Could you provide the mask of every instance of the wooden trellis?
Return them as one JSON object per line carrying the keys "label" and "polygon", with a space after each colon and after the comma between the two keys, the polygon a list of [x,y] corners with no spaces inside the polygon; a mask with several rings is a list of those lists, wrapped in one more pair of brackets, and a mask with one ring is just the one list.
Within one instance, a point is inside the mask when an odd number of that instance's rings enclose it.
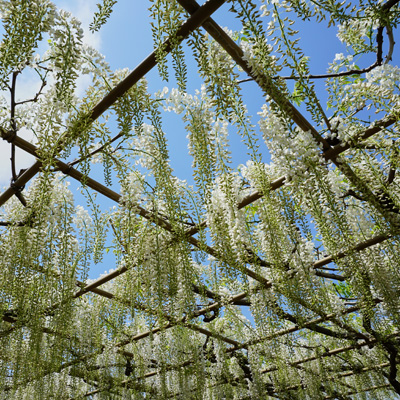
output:
{"label": "wooden trellis", "polygon": [[[209,303],[176,318],[168,313],[150,309],[123,299],[102,286],[127,272],[135,266],[123,265],[90,283],[76,280],[75,300],[90,294],[103,297],[120,306],[141,311],[159,319],[163,323],[114,343],[111,350],[126,360],[125,377],[116,379],[111,373],[102,379],[88,378],[85,364],[103,353],[105,346],[87,354],[77,354],[75,358],[61,363],[56,371],[39,370],[38,379],[67,369],[72,377],[84,380],[90,388],[82,397],[97,398],[102,394],[111,398],[127,398],[129,390],[142,398],[198,398],[200,388],[194,386],[185,392],[158,393],[152,380],[190,368],[196,360],[190,357],[176,365],[148,365],[144,374],[132,377],[130,369],[134,354],[124,347],[147,338],[152,338],[171,329],[184,329],[203,335],[206,344],[209,339],[223,344],[226,357],[236,355],[242,370],[241,376],[225,376],[210,386],[243,386],[243,392],[250,391],[240,399],[258,397],[249,389],[255,379],[262,379],[265,398],[303,398],[301,393],[307,388],[308,382],[291,385],[276,385],[273,376],[281,370],[283,361],[278,358],[256,372],[251,367],[246,351],[256,351],[258,345],[299,332],[314,332],[318,337],[322,347],[309,350],[312,355],[287,361],[285,366],[310,377],[316,372],[307,366],[314,361],[322,366],[325,358],[336,358],[337,370],[325,372],[324,384],[320,385],[321,399],[346,399],[364,392],[380,394],[390,396],[400,393],[400,383],[397,378],[399,333],[390,331],[386,336],[375,334],[373,329],[356,329],[342,317],[353,315],[382,303],[382,298],[375,297],[372,304],[356,303],[339,313],[324,313],[317,307],[311,308],[309,303],[299,298],[297,304],[313,314],[314,318],[301,318],[275,306],[277,315],[290,323],[290,327],[278,328],[264,336],[245,341],[227,335],[196,320],[200,316],[213,319],[227,306],[252,307],[251,295],[258,292],[267,292],[275,288],[275,282],[264,274],[262,268],[270,268],[271,262],[262,259],[250,249],[247,258],[240,267],[230,266],[256,283],[250,290],[226,296],[204,285],[192,284],[193,293],[209,299]],[[202,7],[193,0],[177,0],[190,16],[178,30],[175,36],[164,43],[161,51],[168,53],[201,26],[259,86],[260,90],[279,106],[303,132],[309,132],[320,146],[322,159],[332,164],[353,183],[360,183],[346,156],[347,150],[353,150],[373,136],[398,123],[397,114],[386,116],[357,133],[356,141],[331,145],[291,103],[286,97],[277,96],[272,78],[266,70],[264,75],[252,70],[245,60],[243,51],[210,16],[224,4],[225,0],[208,0]],[[310,267],[318,279],[345,282],[351,277],[327,270],[322,267],[347,259],[355,254],[364,254],[366,250],[390,240],[398,250],[398,214],[386,209],[377,195],[365,183],[362,187],[365,200],[388,221],[389,228],[384,232],[381,228],[373,235],[349,247],[315,260]],[[227,262],[219,250],[195,236],[207,229],[208,220],[199,221],[183,233],[175,231],[175,225],[155,211],[148,210],[139,204],[128,204],[137,215],[169,233],[172,241],[182,241],[212,257]],[[37,161],[13,181],[11,186],[0,195],[0,206],[16,195],[24,202],[24,187],[44,168],[39,148],[17,135],[15,131],[2,129],[1,134],[4,140],[34,156]],[[154,51],[96,105],[86,116],[94,122],[157,65],[158,53]],[[52,162],[54,172],[59,171],[119,205],[123,203],[123,196],[77,169],[70,163],[54,158]],[[352,366],[341,358],[341,354],[355,354],[359,350],[381,352],[388,361],[375,364]],[[12,312],[3,312],[4,326],[0,336],[6,338],[27,324]],[[236,205],[239,210],[261,201],[267,193],[255,189]],[[278,191],[290,182],[289,177],[282,176],[270,182],[270,192]],[[216,365],[215,355],[207,355],[206,345],[203,350],[204,364]],[[48,307],[48,319],[66,303],[61,301]],[[24,225],[24,221],[11,222],[3,221],[2,225],[14,230]],[[62,335],[42,325],[42,332],[47,335]],[[345,378],[359,376],[357,388]],[[324,338],[334,341],[338,345],[325,348]],[[5,398],[14,387],[5,388],[1,398]],[[388,2],[386,8],[394,7],[397,2]],[[58,151],[63,149],[61,142]]]}

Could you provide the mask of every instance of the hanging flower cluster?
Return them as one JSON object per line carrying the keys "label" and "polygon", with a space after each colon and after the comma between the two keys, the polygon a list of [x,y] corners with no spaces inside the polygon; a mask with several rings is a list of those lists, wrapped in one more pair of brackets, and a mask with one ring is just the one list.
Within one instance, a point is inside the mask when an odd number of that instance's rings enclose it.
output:
{"label": "hanging flower cluster", "polygon": [[[113,72],[99,51],[84,44],[81,23],[48,0],[0,1],[0,13],[5,34],[0,45],[0,86],[4,91],[0,99],[0,135],[11,144],[11,187],[0,195],[0,399],[237,399],[290,398],[303,399],[360,398],[395,399],[400,393],[400,376],[398,369],[400,326],[400,272],[399,243],[400,213],[398,124],[400,69],[392,63],[400,6],[395,2],[278,0],[230,0],[230,11],[240,25],[238,32],[220,28],[210,20],[203,21],[207,34],[184,20],[198,8],[192,1],[150,1],[155,52],[146,62],[157,64],[162,80],[171,80],[169,69],[174,68],[176,88],[165,88],[153,95],[139,70],[120,69]],[[325,75],[311,71],[312,57],[302,51],[296,25],[302,19],[335,24],[338,38],[347,46],[346,54],[333,54]],[[173,167],[175,158],[164,119],[172,118],[179,114],[190,161],[184,181]],[[39,89],[33,98],[16,99],[18,76],[34,72]],[[246,79],[250,78],[263,96],[255,118],[248,113]],[[90,30],[97,31],[105,23],[117,1],[100,1]],[[16,171],[16,145],[35,155],[37,162],[27,170]],[[192,54],[203,83],[193,91],[186,61]],[[77,92],[77,78],[86,74],[91,82],[81,99]],[[177,32],[184,23],[190,32],[186,48]],[[26,143],[21,137],[22,128],[32,132],[35,144]],[[316,79],[324,80],[327,94],[325,103]],[[79,181],[79,196],[72,196],[73,180]],[[360,68],[373,57],[373,64]]]}

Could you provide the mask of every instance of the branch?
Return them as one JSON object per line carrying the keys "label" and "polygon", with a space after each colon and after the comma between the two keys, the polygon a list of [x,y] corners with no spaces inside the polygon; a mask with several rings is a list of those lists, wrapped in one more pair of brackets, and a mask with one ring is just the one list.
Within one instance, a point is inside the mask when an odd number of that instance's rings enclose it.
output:
{"label": "branch", "polygon": [[[11,130],[16,134],[15,112],[15,98],[16,80],[17,76],[19,73],[19,71],[15,71],[12,75],[12,82],[10,91],[11,95]],[[16,180],[17,178],[16,170],[15,165],[15,147],[14,143],[11,143],[11,164],[12,178],[12,182]]]}
{"label": "branch", "polygon": [[385,11],[387,11],[391,8],[398,3],[399,3],[400,0],[389,0],[382,6],[382,10]]}
{"label": "branch", "polygon": [[69,163],[67,164],[71,167],[87,159],[100,152],[106,147],[123,136],[124,136],[124,132],[120,131],[119,133],[112,138],[105,142],[103,145],[89,153],[88,155],[80,157],[81,158],[76,159]]}
{"label": "branch", "polygon": [[18,102],[15,103],[15,106],[24,104],[30,102],[37,102],[39,97],[42,93],[43,90],[47,83],[46,80],[42,79],[42,82],[41,87],[40,87],[38,92],[36,93],[34,98]]}
{"label": "branch", "polygon": [[[352,332],[341,332],[332,330],[320,325],[314,323],[306,325],[306,329],[331,337],[336,338],[351,340],[357,339],[356,335]],[[298,318],[286,312],[282,309],[275,303],[274,306],[278,308],[278,313],[285,319],[291,322],[296,325],[301,326],[301,323]]]}
{"label": "branch", "polygon": [[371,321],[369,316],[364,315],[363,320],[363,326],[366,331],[373,336],[376,341],[382,345],[389,354],[390,370],[389,374],[383,371],[382,373],[388,380],[390,384],[396,392],[396,393],[400,394],[400,383],[397,379],[397,364],[396,360],[398,352],[398,350],[392,338],[389,337],[385,338],[379,333],[374,330],[371,325]]}
{"label": "branch", "polygon": [[383,375],[387,378],[389,382],[397,393],[400,394],[400,382],[396,379],[397,375],[397,365],[396,358],[398,353],[397,349],[391,349],[390,351],[390,355],[389,359],[390,363],[390,370],[389,374],[383,372]]}
{"label": "branch", "polygon": [[389,40],[389,49],[387,54],[385,60],[384,64],[387,64],[390,60],[391,62],[392,58],[395,42],[394,40],[392,28],[388,25],[389,26],[386,26],[387,35]]}
{"label": "branch", "polygon": [[382,48],[383,42],[383,27],[379,26],[377,30],[377,35],[376,39],[377,43],[377,57],[376,64],[378,65],[382,65],[383,58],[382,56],[383,52]]}
{"label": "branch", "polygon": [[[382,190],[378,190],[374,193],[373,193],[379,202],[382,208],[393,213],[400,214],[400,209],[390,196],[386,192]],[[351,196],[355,198],[360,201],[368,201],[368,198],[361,195],[357,193],[353,190],[349,189],[346,193],[339,197],[344,198]],[[394,180],[394,172],[391,170],[389,173],[388,181],[393,178]]]}
{"label": "branch", "polygon": [[[369,72],[378,66],[382,65],[383,61],[382,51],[383,39],[383,31],[384,27],[386,27],[386,29],[389,41],[389,48],[388,53],[385,58],[384,64],[387,64],[392,58],[394,47],[395,42],[393,36],[392,28],[388,25],[384,26],[378,26],[377,33],[377,53],[376,51],[377,58],[374,64],[370,65],[370,66],[360,70],[351,70],[337,73],[325,74],[312,75],[312,74],[301,77],[299,76],[276,76],[271,79],[298,80],[302,78],[315,80],[316,79],[323,79],[340,77],[354,75],[360,75]],[[390,0],[382,7],[382,11],[386,11],[398,3],[400,0]],[[242,83],[252,81],[254,81],[254,78],[248,78],[243,80],[238,81],[238,83]]]}
{"label": "branch", "polygon": [[[356,75],[360,75],[369,72],[379,65],[376,61],[375,63],[368,67],[363,69],[358,70],[354,69],[347,71],[337,73],[325,74],[312,75],[312,74],[301,77],[297,76],[277,76],[271,78],[273,79],[296,80],[303,78],[308,79],[322,79],[340,77],[345,76]],[[242,83],[252,81],[256,79],[250,78],[238,81],[238,83]]]}
{"label": "branch", "polygon": [[20,222],[0,221],[0,226],[23,226],[28,225],[24,222]]}
{"label": "branch", "polygon": [[392,184],[395,178],[396,170],[396,159],[397,159],[399,155],[399,151],[397,147],[396,146],[396,141],[393,140],[392,143],[393,149],[393,153],[395,153],[391,158],[390,167],[387,179],[387,183],[388,185]]}
{"label": "branch", "polygon": [[[27,207],[27,203],[22,193],[25,187],[25,185],[18,185],[16,182],[21,175],[27,170],[25,169],[21,169],[17,175],[11,179],[11,183],[10,186],[12,190],[13,190],[15,195],[24,207]],[[15,160],[15,151],[14,151],[13,155],[12,160]],[[14,146],[14,144],[11,145]],[[15,150],[15,146],[14,149]]]}

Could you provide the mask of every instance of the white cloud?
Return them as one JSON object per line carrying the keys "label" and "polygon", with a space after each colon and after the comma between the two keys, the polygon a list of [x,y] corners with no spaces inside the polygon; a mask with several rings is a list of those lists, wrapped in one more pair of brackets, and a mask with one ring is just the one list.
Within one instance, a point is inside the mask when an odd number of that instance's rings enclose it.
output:
{"label": "white cloud", "polygon": [[96,5],[98,0],[71,0],[69,1],[55,1],[55,3],[58,7],[70,12],[74,16],[82,23],[82,27],[84,31],[84,35],[83,42],[99,50],[101,46],[101,32],[95,32],[93,35],[89,30],[89,24],[92,22],[94,13],[97,9]]}
{"label": "white cloud", "polygon": [[[59,1],[55,1],[56,6],[70,12],[74,16],[82,22],[82,27],[84,31],[83,42],[99,50],[101,46],[101,33],[97,32],[93,34],[89,31],[89,25],[92,21],[94,12],[96,11],[96,0],[79,0]],[[18,77],[17,84],[17,91],[16,95],[17,99],[23,100],[33,98],[40,86],[40,82],[34,72],[23,71],[25,72]],[[11,164],[10,160],[11,152],[11,145],[3,140],[0,140],[0,187],[9,186],[11,175]],[[34,158],[22,150],[16,149],[16,168],[18,173],[20,169],[28,167],[34,163]],[[90,83],[90,77],[86,75],[78,78],[76,92],[77,96],[82,96]],[[32,133],[26,129],[22,129],[17,133],[26,140],[33,141],[34,137]],[[8,91],[0,94],[5,96],[8,104],[10,100]]]}
{"label": "white cloud", "polygon": [[[55,3],[58,7],[70,12],[75,17],[81,22],[84,31],[83,42],[84,43],[100,51],[101,49],[101,32],[90,33],[89,26],[93,19],[93,15],[97,9],[97,0],[71,0],[69,1],[55,1]],[[89,76],[83,75],[78,78],[77,81],[76,93],[78,96],[82,96],[89,85],[91,81]]]}
{"label": "white cloud", "polygon": [[[25,73],[18,76],[16,86],[16,101],[24,100],[33,98],[39,89],[41,84],[40,81],[35,73],[31,71],[26,71]],[[11,177],[11,163],[10,159],[11,155],[11,144],[3,140],[0,140],[0,186],[9,185]],[[18,173],[20,169],[26,168],[33,164],[34,160],[33,156],[17,148],[16,149],[16,154],[15,158],[16,162],[16,172]],[[19,130],[18,135],[32,143],[34,136],[32,132],[24,128]],[[9,92],[2,92],[0,95],[4,96],[9,109],[10,100],[10,96]],[[2,123],[8,123],[9,119],[9,114],[2,115]]]}

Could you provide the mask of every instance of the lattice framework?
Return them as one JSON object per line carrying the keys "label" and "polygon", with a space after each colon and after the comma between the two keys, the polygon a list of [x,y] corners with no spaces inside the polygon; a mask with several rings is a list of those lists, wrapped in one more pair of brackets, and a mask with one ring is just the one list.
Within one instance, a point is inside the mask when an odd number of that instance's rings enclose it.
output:
{"label": "lattice framework", "polygon": [[[176,327],[191,330],[229,345],[225,350],[229,355],[242,350],[254,349],[258,344],[304,330],[339,338],[347,342],[344,346],[326,349],[311,356],[289,362],[290,367],[307,370],[307,363],[329,357],[337,357],[340,365],[340,354],[376,346],[388,352],[390,360],[379,365],[328,373],[329,379],[335,382],[342,391],[333,393],[328,391],[321,398],[347,398],[362,391],[376,391],[389,388],[398,392],[399,384],[396,379],[397,350],[392,343],[397,343],[398,333],[392,333],[386,337],[374,336],[369,332],[356,331],[333,313],[320,314],[310,320],[301,321],[296,317],[282,311],[283,317],[292,323],[291,328],[279,329],[267,336],[245,342],[228,337],[214,329],[207,329],[206,325],[193,322],[198,316],[208,316],[230,305],[251,306],[250,292],[242,292],[226,298],[208,288],[193,284],[193,291],[209,298],[210,304],[177,319],[166,314],[163,317],[165,324],[120,341],[114,346],[115,351],[128,360],[134,357],[133,353],[124,349],[127,345]],[[209,0],[201,7],[193,0],[178,0],[179,4],[191,15],[175,35],[181,42],[192,32],[202,26],[249,76],[257,82],[261,90],[270,96],[291,117],[293,122],[303,131],[309,131],[322,148],[321,155],[327,162],[331,162],[351,178],[358,179],[346,162],[346,151],[352,149],[372,136],[397,123],[397,115],[385,117],[358,134],[358,142],[331,146],[315,129],[311,123],[285,98],[275,98],[270,89],[271,79],[268,75],[262,76],[253,72],[244,59],[243,51],[218,25],[210,16],[226,1],[220,0]],[[95,380],[87,383],[95,387],[84,395],[89,398],[104,391],[118,398],[118,388],[130,388],[138,392],[148,392],[150,397],[156,394],[148,380],[157,375],[189,367],[194,362],[191,358],[180,364],[153,368],[141,376],[102,383]],[[316,276],[327,280],[346,281],[348,277],[326,271],[322,267],[373,247],[390,239],[398,245],[398,227],[386,232],[377,234],[343,251],[329,255],[315,261],[312,266]],[[184,241],[215,258],[221,257],[218,250],[196,238],[196,234],[207,228],[207,220],[200,222],[177,236],[173,225],[157,214],[136,204],[131,206],[138,215],[170,233],[172,238]],[[153,52],[90,111],[90,120],[94,121],[106,111],[157,64],[157,53]],[[43,169],[39,151],[35,146],[16,135],[3,130],[2,135],[8,142],[36,157],[37,161],[14,181],[12,185],[0,196],[1,206],[15,195],[24,195],[20,190]],[[126,266],[122,266],[90,283],[75,281],[78,288],[73,298],[77,299],[90,293],[120,304],[125,302],[101,286],[124,274],[130,269]],[[123,196],[81,172],[66,162],[54,158],[54,168],[117,203],[121,203]],[[247,266],[242,265],[239,271],[256,281],[255,290],[269,291],[275,284],[260,273],[260,267],[268,267],[268,263],[250,253]],[[345,377],[358,374],[366,374],[372,371],[381,376],[383,383],[356,389],[346,383]],[[285,399],[287,394],[302,389],[302,385],[294,385],[283,388],[265,382],[265,395]],[[396,218],[383,208],[377,196],[365,184],[364,189],[369,202],[391,222]],[[5,313],[2,319],[12,326],[1,333],[4,337],[17,329],[21,329],[17,316]],[[104,350],[99,348],[95,353],[82,355],[71,361],[63,363],[58,372],[98,355]],[[255,191],[238,203],[238,209],[242,209],[263,198],[263,193]],[[278,191],[289,182],[283,175],[270,183],[270,191]],[[221,385],[246,385],[246,381],[232,377],[231,381],[220,381]],[[260,376],[270,374],[279,370],[279,365],[273,365],[259,371]],[[358,304],[346,309],[345,314],[357,313],[364,306]],[[172,49],[171,43],[177,44],[175,38],[166,42],[163,51],[169,53]],[[124,306],[141,309],[139,305],[126,301]],[[49,335],[60,335],[44,327],[43,332]],[[69,372],[86,379],[77,369]],[[52,307],[52,311],[64,305],[61,303]],[[179,396],[179,393],[170,393],[171,398]],[[383,300],[376,298],[375,305]]]}

